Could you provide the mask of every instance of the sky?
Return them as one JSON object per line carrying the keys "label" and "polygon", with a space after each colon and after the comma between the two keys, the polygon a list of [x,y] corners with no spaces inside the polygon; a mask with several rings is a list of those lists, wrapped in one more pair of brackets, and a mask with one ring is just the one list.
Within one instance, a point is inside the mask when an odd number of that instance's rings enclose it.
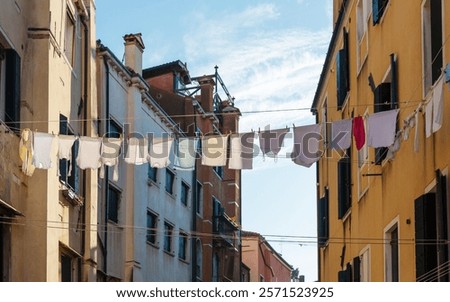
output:
{"label": "sky", "polygon": [[[124,53],[122,36],[131,33],[141,33],[144,41],[143,67],[147,68],[178,60],[186,63],[192,77],[215,73],[214,66],[219,66],[218,71],[230,93],[235,99],[235,106],[241,109],[240,132],[269,128],[273,129],[312,124],[315,120],[310,111],[305,109],[311,106],[332,32],[332,0],[291,0],[273,1],[241,0],[237,1],[201,0],[180,1],[176,0],[96,0],[97,39],[112,50],[118,58],[122,58]],[[257,232],[263,235],[293,268],[298,268],[307,281],[317,281],[317,245],[304,242],[316,236],[316,193],[315,164],[310,169],[296,165],[285,155],[292,151],[292,138],[288,136],[278,159],[257,157],[254,163],[254,169],[243,171],[242,192],[242,222],[244,230]],[[283,110],[264,113],[250,113],[250,111]]]}

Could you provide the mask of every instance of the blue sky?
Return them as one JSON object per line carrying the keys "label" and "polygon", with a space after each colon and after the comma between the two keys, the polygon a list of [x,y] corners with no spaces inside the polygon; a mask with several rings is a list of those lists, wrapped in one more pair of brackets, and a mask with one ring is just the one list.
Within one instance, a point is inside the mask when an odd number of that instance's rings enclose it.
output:
{"label": "blue sky", "polygon": [[[265,128],[269,124],[272,129],[295,125],[304,125],[314,123],[314,119],[309,110],[250,114],[246,111],[300,108],[310,108],[321,71],[332,30],[332,0],[297,0],[265,1],[249,0],[229,1],[193,0],[187,1],[165,0],[135,0],[131,1],[115,0],[97,0],[97,37],[119,57],[123,56],[123,35],[130,33],[142,32],[146,48],[143,57],[144,68],[162,64],[179,59],[187,63],[191,76],[197,76],[214,73],[214,65],[219,66],[219,72],[229,91],[235,98],[235,104],[244,113],[240,122],[241,132]],[[316,236],[315,189],[315,165],[308,169],[294,164],[288,159],[284,158],[286,153],[292,151],[292,141],[287,138],[279,160],[256,158],[254,170],[243,172],[243,229],[267,235],[296,236]],[[292,239],[266,236],[270,243],[290,264],[300,269],[300,273],[306,275],[306,281],[315,281],[317,277],[317,246],[308,244],[301,245]]]}

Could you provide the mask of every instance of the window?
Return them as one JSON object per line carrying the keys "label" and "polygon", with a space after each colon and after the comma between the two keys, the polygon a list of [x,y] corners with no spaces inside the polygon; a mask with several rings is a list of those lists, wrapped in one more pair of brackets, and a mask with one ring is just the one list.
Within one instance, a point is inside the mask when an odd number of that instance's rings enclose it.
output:
{"label": "window", "polygon": [[385,281],[390,282],[399,282],[399,237],[398,226],[396,222],[393,226],[388,229],[385,233]]}
{"label": "window", "polygon": [[164,222],[164,251],[169,252],[167,253],[172,253],[172,245],[173,229],[173,225],[167,222]]}
{"label": "window", "polygon": [[116,122],[110,118],[108,122],[109,124],[109,130],[107,134],[106,133],[106,137],[111,138],[120,138],[123,132],[122,127]]}
{"label": "window", "polygon": [[60,252],[60,257],[59,261],[60,269],[60,281],[63,282],[72,282],[79,281],[79,260],[78,258],[73,256],[73,253],[70,252],[65,249],[64,250]]}
{"label": "window", "polygon": [[[79,143],[77,139],[72,146],[72,156],[70,161],[65,159],[59,160],[59,174],[60,174],[59,178],[63,183],[77,194],[79,193],[79,178],[80,170],[76,164],[75,164],[78,153],[78,145]],[[73,135],[73,131],[71,130],[69,126],[67,117],[61,114],[60,115],[60,120],[59,133],[66,135]]]}
{"label": "window", "polygon": [[380,23],[382,17],[389,2],[389,0],[372,0],[373,20],[373,25]]}
{"label": "window", "polygon": [[320,198],[318,202],[318,215],[317,219],[318,227],[318,243],[320,247],[324,247],[327,241],[328,241],[329,233],[329,210],[328,193],[328,189],[325,189],[325,192],[324,197]]}
{"label": "window", "polygon": [[441,69],[443,66],[443,54],[442,49],[443,41],[442,34],[443,36],[442,23],[442,4],[441,0],[425,0],[422,9],[422,18],[423,22],[422,27],[423,66],[423,91],[424,99],[428,92],[441,75]]}
{"label": "window", "polygon": [[351,207],[351,158],[350,154],[346,157],[345,157],[338,161],[338,219],[342,219]]}
{"label": "window", "polygon": [[64,48],[64,52],[71,66],[73,66],[74,58],[74,52],[75,24],[75,19],[73,15],[70,11],[71,10],[67,9],[66,18],[65,33]]}
{"label": "window", "polygon": [[189,186],[184,182],[182,182],[181,185],[181,203],[186,206],[188,205],[189,195]]}
{"label": "window", "polygon": [[370,16],[372,9],[372,7],[369,0],[359,0],[357,7],[357,68],[358,73],[364,63],[367,57],[368,51],[368,24]]}
{"label": "window", "polygon": [[165,189],[167,193],[172,194],[173,194],[173,189],[175,177],[175,175],[170,169],[166,168],[166,178]]}
{"label": "window", "polygon": [[363,250],[359,257],[360,261],[360,282],[370,282],[370,250],[368,246],[367,248]]}
{"label": "window", "polygon": [[[397,88],[397,61],[394,53],[390,55],[391,60],[390,69],[386,74],[387,74],[385,78],[381,84],[376,87],[374,94],[374,113],[390,110],[398,107]],[[383,161],[386,157],[388,151],[388,147],[383,147],[379,148],[375,148],[375,165],[381,165]]]}
{"label": "window", "polygon": [[157,168],[149,166],[151,165],[149,163],[148,168],[148,179],[156,183],[157,179]]}
{"label": "window", "polygon": [[185,233],[181,231],[180,231],[178,243],[178,255],[179,259],[183,260],[187,260],[187,253],[188,247],[187,249],[188,239],[188,235]]}
{"label": "window", "polygon": [[21,95],[20,97],[21,73],[21,59],[18,53],[13,49],[5,49],[5,77],[4,81],[5,97],[4,119],[7,125],[13,128],[20,129],[20,103]]}
{"label": "window", "polygon": [[147,225],[146,240],[148,243],[155,244],[158,242],[156,240],[157,236],[157,226],[158,216],[152,212],[151,211],[147,211]]}
{"label": "window", "polygon": [[[358,199],[361,199],[367,191],[369,187],[369,177],[363,176],[370,172],[369,153],[368,144],[364,144],[364,146],[358,152],[358,169],[359,167],[358,176]],[[367,119],[369,114],[368,110],[366,110],[363,117],[364,124],[364,128],[367,129]],[[367,131],[365,140],[367,143]]]}
{"label": "window", "polygon": [[212,277],[212,282],[220,282],[220,259],[217,253],[215,252],[213,255],[212,272],[213,276]]}
{"label": "window", "polygon": [[348,38],[348,33],[344,27],[343,40],[343,48],[338,51],[336,59],[336,66],[337,88],[337,106],[338,110],[341,110],[347,97],[348,92],[350,88],[349,73],[349,61]]}
{"label": "window", "polygon": [[223,214],[223,210],[222,206],[220,202],[217,198],[213,197],[212,196],[213,208],[213,231],[215,232],[219,232],[220,222],[219,224],[220,218]]}
{"label": "window", "polygon": [[203,210],[203,189],[202,185],[198,180],[196,183],[196,213],[200,215],[202,214]]}
{"label": "window", "polygon": [[118,223],[119,204],[120,202],[121,194],[119,190],[114,187],[110,184],[108,190],[108,220],[109,220],[113,222]]}
{"label": "window", "polygon": [[196,254],[195,262],[196,260],[195,267],[195,273],[197,281],[201,281],[202,279],[202,243],[200,239],[197,239],[196,242],[196,246],[195,250]]}
{"label": "window", "polygon": [[449,222],[447,194],[446,190],[447,186],[447,177],[438,170],[436,173],[436,186],[427,193],[421,196],[415,200],[415,244],[416,257],[415,261],[416,265],[416,281],[433,281],[448,282],[449,276],[444,271],[436,268],[445,266],[449,259],[449,244],[431,244],[442,238],[448,238],[448,226]]}
{"label": "window", "polygon": [[223,179],[224,175],[224,167],[220,166],[216,166],[214,167],[213,168],[213,169],[218,176],[222,179]]}

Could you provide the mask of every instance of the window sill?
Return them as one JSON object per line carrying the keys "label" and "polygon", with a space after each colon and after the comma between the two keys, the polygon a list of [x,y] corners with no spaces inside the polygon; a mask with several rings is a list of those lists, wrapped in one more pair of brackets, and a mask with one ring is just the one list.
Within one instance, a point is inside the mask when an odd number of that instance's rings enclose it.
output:
{"label": "window sill", "polygon": [[178,258],[180,262],[185,263],[183,264],[189,265],[190,263],[188,260],[180,258]]}
{"label": "window sill", "polygon": [[159,185],[155,180],[148,178],[147,181],[148,186],[154,186],[159,187]]}
{"label": "window sill", "polygon": [[176,198],[175,194],[168,192],[165,190],[165,192],[169,197],[170,195],[171,199],[175,200]]}
{"label": "window sill", "polygon": [[351,206],[346,212],[342,218],[341,217],[342,223],[345,223],[351,215]]}
{"label": "window sill", "polygon": [[341,108],[337,111],[341,111],[342,115],[342,119],[344,119],[344,113],[347,106],[349,102],[350,96],[350,91],[348,91],[345,99],[344,102],[343,101]]}
{"label": "window sill", "polygon": [[203,219],[203,215],[202,214],[197,212],[196,214],[197,218],[202,219]]}
{"label": "window sill", "polygon": [[83,198],[80,196],[76,194],[76,193],[71,187],[66,185],[63,181],[61,181],[59,182],[63,185],[62,188],[62,193],[66,201],[67,201],[73,206],[82,206],[83,204]]}
{"label": "window sill", "polygon": [[172,257],[175,257],[175,253],[174,252],[170,252],[166,250],[164,250],[164,253]]}
{"label": "window sill", "polygon": [[146,241],[146,244],[154,248],[159,249],[159,245],[157,243],[153,243],[148,241]]}

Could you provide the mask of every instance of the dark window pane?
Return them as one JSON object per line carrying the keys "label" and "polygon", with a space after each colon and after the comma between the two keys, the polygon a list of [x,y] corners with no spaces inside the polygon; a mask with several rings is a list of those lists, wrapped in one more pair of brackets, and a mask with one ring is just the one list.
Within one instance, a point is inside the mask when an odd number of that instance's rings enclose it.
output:
{"label": "dark window pane", "polygon": [[110,119],[109,122],[109,132],[107,133],[107,137],[114,138],[120,138],[120,137],[122,133],[122,129],[117,123]]}
{"label": "dark window pane", "polygon": [[186,206],[187,206],[188,202],[189,187],[188,186],[186,183],[182,182],[181,191],[181,203]]}
{"label": "dark window pane", "polygon": [[391,231],[391,239],[390,243],[391,249],[391,258],[392,276],[391,281],[394,282],[398,282],[399,280],[399,271],[398,264],[399,266],[398,257],[399,257],[398,250],[398,231],[397,226],[395,229]]}
{"label": "dark window pane", "polygon": [[173,194],[173,185],[175,177],[174,173],[168,169],[166,169],[166,182],[165,186],[166,192],[170,193],[168,194]]}
{"label": "dark window pane", "polygon": [[5,53],[6,57],[5,72],[6,76],[5,83],[5,121],[8,126],[19,129],[20,127],[20,91],[21,59],[17,52],[13,49],[6,49]]}
{"label": "dark window pane", "polygon": [[147,233],[146,238],[147,242],[154,244],[156,243],[157,225],[157,216],[154,214],[150,212],[147,212]]}
{"label": "dark window pane", "polygon": [[167,252],[172,252],[172,242],[173,230],[173,226],[166,222],[164,224],[164,250]]}
{"label": "dark window pane", "polygon": [[110,186],[108,192],[109,196],[108,197],[108,219],[116,223],[118,223],[118,213],[120,197],[120,192]]}
{"label": "dark window pane", "polygon": [[63,254],[61,256],[61,281],[64,282],[71,282],[72,280],[72,258],[67,255]]}
{"label": "dark window pane", "polygon": [[180,234],[179,241],[178,253],[178,257],[181,259],[186,260],[187,241],[187,236],[184,234]]}
{"label": "dark window pane", "polygon": [[202,208],[203,190],[202,185],[198,180],[196,183],[196,212],[199,214],[203,213],[202,212]]}
{"label": "dark window pane", "polygon": [[149,179],[155,182],[157,181],[157,168],[151,167],[149,163],[148,174],[148,179]]}

